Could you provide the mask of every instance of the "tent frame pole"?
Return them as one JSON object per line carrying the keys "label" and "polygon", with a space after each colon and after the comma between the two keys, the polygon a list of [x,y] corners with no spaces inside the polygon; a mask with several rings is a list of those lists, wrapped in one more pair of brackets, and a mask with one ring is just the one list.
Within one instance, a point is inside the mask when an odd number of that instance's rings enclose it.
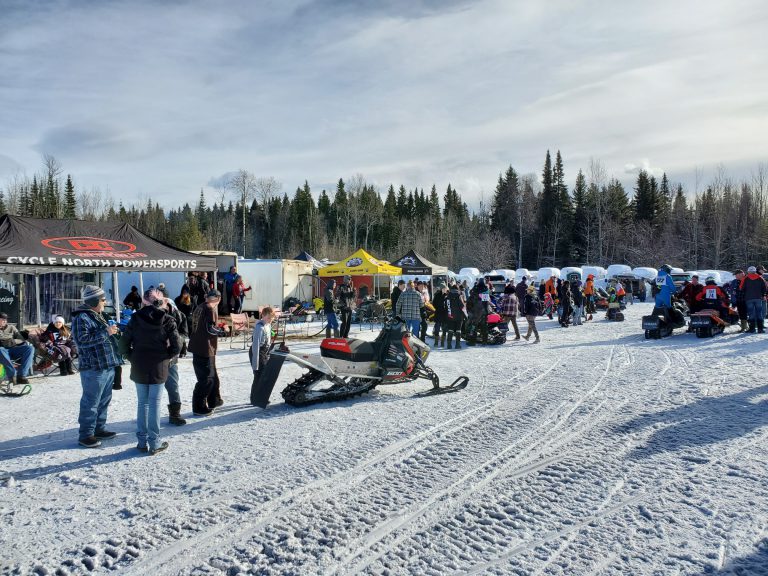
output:
{"label": "tent frame pole", "polygon": [[116,318],[116,322],[120,323],[121,316],[120,309],[120,300],[119,289],[118,274],[117,270],[112,272],[113,280],[113,291],[114,305]]}
{"label": "tent frame pole", "polygon": [[143,298],[144,288],[143,271],[139,270],[139,285],[140,293]]}
{"label": "tent frame pole", "polygon": [[42,316],[40,294],[40,290],[39,273],[35,271],[35,279],[36,301],[36,309],[37,323],[38,327],[42,327]]}

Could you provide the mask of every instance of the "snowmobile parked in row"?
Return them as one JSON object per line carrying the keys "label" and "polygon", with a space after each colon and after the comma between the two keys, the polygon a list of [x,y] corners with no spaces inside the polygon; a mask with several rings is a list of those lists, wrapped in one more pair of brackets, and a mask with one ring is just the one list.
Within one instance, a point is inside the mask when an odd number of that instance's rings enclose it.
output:
{"label": "snowmobile parked in row", "polygon": [[670,336],[675,328],[681,328],[686,326],[686,322],[685,318],[687,311],[687,307],[683,302],[675,301],[672,308],[660,307],[654,307],[652,314],[642,317],[642,327],[644,331],[646,339],[658,339]]}
{"label": "snowmobile parked in row", "polygon": [[397,318],[386,323],[374,342],[351,338],[327,338],[322,341],[319,354],[292,353],[284,342],[274,347],[259,384],[258,405],[265,408],[284,361],[292,362],[308,369],[302,376],[290,384],[281,392],[286,403],[295,406],[300,406],[349,398],[369,392],[378,386],[408,382],[421,378],[429,380],[433,386],[431,390],[417,394],[421,396],[454,392],[466,387],[469,381],[467,376],[458,377],[450,386],[441,388],[438,375],[425,364],[430,351],[429,346],[410,333],[401,319]]}

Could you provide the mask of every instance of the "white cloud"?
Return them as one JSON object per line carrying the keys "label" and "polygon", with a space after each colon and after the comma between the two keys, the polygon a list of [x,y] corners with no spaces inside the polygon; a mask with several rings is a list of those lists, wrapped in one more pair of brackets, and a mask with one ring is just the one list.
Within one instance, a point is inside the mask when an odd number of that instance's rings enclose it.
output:
{"label": "white cloud", "polygon": [[429,189],[434,182],[442,192],[450,181],[476,206],[481,190],[487,199],[500,172],[512,163],[520,173],[540,172],[546,149],[561,149],[569,182],[594,157],[602,159],[610,173],[628,181],[641,166],[655,174],[663,167],[673,181],[689,177],[697,166],[724,165],[745,173],[765,156],[764,135],[768,130],[768,55],[763,42],[768,5],[756,0],[717,3],[649,1],[640,12],[622,3],[471,1],[371,3],[346,1],[235,2],[217,10],[203,0],[171,3],[77,3],[29,5],[9,14],[0,41],[0,74],[15,81],[0,87],[0,155],[11,157],[29,172],[38,168],[40,151],[56,154],[81,185],[109,187],[118,198],[147,194],[169,205],[196,201],[201,186],[211,186],[216,176],[241,168],[280,179],[291,192],[306,179],[314,186],[359,173],[384,188],[391,182]]}

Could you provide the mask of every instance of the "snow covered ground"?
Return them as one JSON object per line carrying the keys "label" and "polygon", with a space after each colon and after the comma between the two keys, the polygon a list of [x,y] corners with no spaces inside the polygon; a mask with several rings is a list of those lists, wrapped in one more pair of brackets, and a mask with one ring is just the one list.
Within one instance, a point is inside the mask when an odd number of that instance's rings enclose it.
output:
{"label": "snow covered ground", "polygon": [[[565,330],[543,321],[542,343],[511,342],[503,346],[434,352],[429,361],[445,383],[466,372],[472,379],[464,392],[429,398],[409,398],[427,382],[384,387],[354,401],[297,409],[283,405],[279,390],[300,371],[286,365],[267,411],[246,405],[251,378],[245,352],[224,351],[219,361],[225,405],[209,418],[195,418],[182,428],[164,426],[162,433],[172,447],[152,458],[134,450],[135,393],[130,382],[114,395],[109,426],[121,434],[95,451],[77,447],[78,376],[38,379],[31,395],[20,399],[1,399],[0,468],[13,475],[0,490],[0,573],[75,574],[115,572],[139,575],[184,574],[613,574],[768,574],[768,336],[727,333],[704,341],[682,332],[662,341],[644,341],[639,320],[651,305],[633,305],[624,323],[597,322]],[[183,398],[189,402],[193,385],[191,359],[182,360]],[[317,342],[295,346],[316,349]]]}

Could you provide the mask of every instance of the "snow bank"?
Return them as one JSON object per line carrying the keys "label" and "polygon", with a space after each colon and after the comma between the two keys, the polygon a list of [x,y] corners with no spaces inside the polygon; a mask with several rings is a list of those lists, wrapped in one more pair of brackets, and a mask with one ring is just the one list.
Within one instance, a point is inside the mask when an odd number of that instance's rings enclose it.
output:
{"label": "snow bank", "polygon": [[632,273],[639,278],[643,278],[647,280],[654,280],[658,276],[658,272],[655,268],[649,267],[637,267],[632,269]]}
{"label": "snow bank", "polygon": [[632,270],[630,266],[621,264],[613,264],[608,267],[606,275],[607,278],[612,278],[621,275],[632,275]]}
{"label": "snow bank", "polygon": [[539,282],[544,282],[550,278],[553,277],[559,278],[560,274],[560,269],[552,267],[544,267],[539,269],[537,274],[537,278]]}

